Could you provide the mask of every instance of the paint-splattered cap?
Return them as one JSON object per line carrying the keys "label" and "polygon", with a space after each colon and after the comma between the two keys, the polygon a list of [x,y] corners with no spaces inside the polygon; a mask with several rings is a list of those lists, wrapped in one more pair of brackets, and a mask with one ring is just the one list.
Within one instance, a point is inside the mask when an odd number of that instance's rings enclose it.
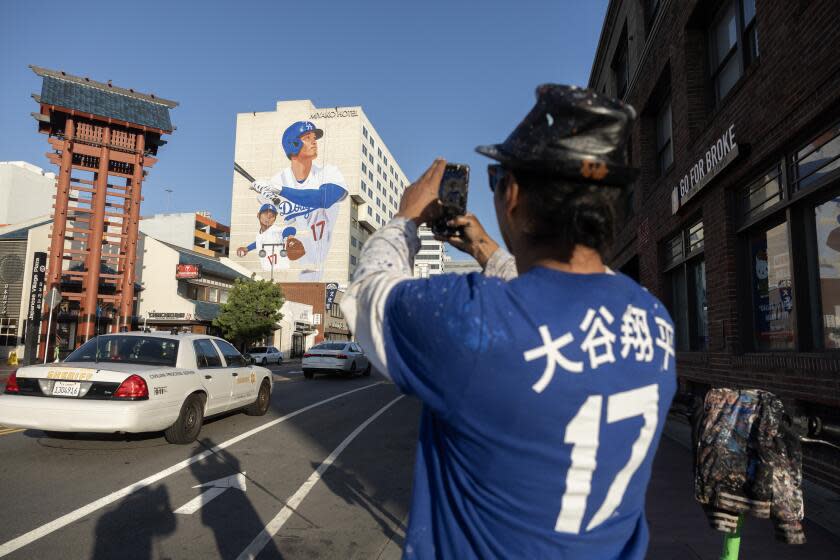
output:
{"label": "paint-splattered cap", "polygon": [[531,111],[502,144],[479,146],[476,151],[493,159],[514,170],[518,168],[582,182],[621,186],[633,183],[639,170],[631,166],[628,160],[627,147],[632,124],[636,118],[636,112],[631,106],[588,89],[565,85],[545,84],[536,89],[537,102]]}

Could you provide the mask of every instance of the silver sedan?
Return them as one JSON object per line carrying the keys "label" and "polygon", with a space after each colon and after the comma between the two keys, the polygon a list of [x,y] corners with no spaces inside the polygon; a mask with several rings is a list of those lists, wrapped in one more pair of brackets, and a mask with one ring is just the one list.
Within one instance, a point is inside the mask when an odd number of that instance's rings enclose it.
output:
{"label": "silver sedan", "polygon": [[341,373],[349,376],[362,375],[369,376],[371,372],[371,364],[360,345],[353,341],[327,341],[310,348],[304,355],[302,361],[302,368],[305,378],[312,379],[316,373]]}

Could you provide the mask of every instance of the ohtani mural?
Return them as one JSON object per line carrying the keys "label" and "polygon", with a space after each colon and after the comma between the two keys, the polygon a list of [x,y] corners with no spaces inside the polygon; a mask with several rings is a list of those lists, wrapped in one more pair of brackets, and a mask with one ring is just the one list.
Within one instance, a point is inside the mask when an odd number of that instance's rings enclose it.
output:
{"label": "ohtani mural", "polygon": [[252,251],[258,252],[262,269],[266,271],[279,271],[293,268],[300,271],[297,279],[307,281],[318,281],[322,279],[325,261],[329,253],[333,231],[339,210],[339,204],[348,194],[344,178],[338,169],[331,165],[320,166],[315,163],[318,153],[318,141],[325,133],[309,121],[296,121],[286,128],[282,136],[282,148],[290,161],[290,166],[281,170],[268,181],[252,181],[250,188],[260,205],[257,214],[258,229],[253,243],[237,248],[237,255],[242,258]]}

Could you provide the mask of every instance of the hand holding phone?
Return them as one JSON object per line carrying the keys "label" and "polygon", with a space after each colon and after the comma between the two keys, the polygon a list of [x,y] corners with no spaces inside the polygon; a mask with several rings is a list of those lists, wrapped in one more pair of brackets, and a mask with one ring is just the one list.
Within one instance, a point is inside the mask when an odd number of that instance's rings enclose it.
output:
{"label": "hand holding phone", "polygon": [[469,166],[465,164],[447,163],[445,167],[439,188],[438,196],[441,206],[439,218],[430,224],[434,234],[441,237],[451,237],[457,234],[458,228],[447,225],[448,221],[459,216],[466,214],[469,178]]}

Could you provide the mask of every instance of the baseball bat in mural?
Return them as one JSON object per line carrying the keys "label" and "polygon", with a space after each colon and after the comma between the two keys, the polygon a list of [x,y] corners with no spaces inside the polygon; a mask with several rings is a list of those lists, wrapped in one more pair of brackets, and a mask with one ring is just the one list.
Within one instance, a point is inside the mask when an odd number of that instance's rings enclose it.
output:
{"label": "baseball bat in mural", "polygon": [[244,257],[254,249],[258,252],[262,269],[266,271],[288,271],[299,280],[320,281],[324,275],[324,266],[331,246],[333,229],[339,212],[339,204],[348,194],[345,181],[337,167],[329,165],[320,166],[314,162],[318,155],[318,141],[325,133],[310,121],[297,121],[288,126],[282,134],[281,147],[291,164],[279,171],[268,181],[258,181],[239,164],[234,162],[234,170],[251,183],[250,190],[254,192],[258,209],[254,243],[237,248],[237,256]]}

